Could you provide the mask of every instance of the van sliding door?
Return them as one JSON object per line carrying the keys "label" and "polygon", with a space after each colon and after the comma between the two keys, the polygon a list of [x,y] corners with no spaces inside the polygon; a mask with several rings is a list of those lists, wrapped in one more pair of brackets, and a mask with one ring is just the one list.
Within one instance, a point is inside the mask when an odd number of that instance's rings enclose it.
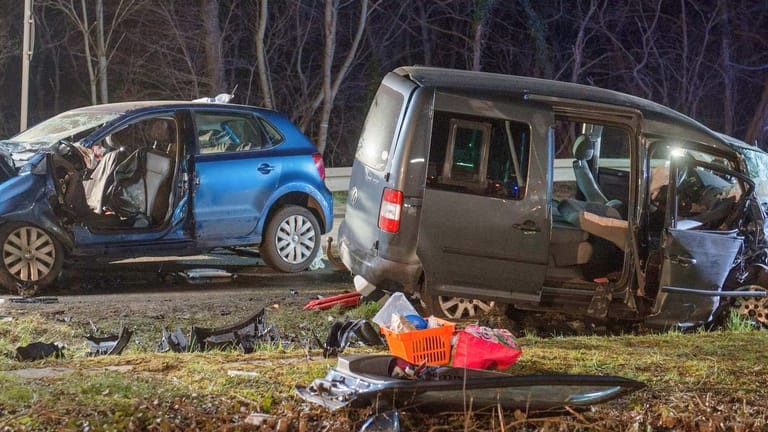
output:
{"label": "van sliding door", "polygon": [[427,295],[464,297],[503,301],[538,301],[546,270],[551,226],[549,218],[548,188],[551,183],[548,178],[552,157],[548,129],[554,123],[550,109],[532,104],[519,104],[497,101],[482,101],[438,92],[436,96],[428,170],[421,215],[417,252],[425,271]]}

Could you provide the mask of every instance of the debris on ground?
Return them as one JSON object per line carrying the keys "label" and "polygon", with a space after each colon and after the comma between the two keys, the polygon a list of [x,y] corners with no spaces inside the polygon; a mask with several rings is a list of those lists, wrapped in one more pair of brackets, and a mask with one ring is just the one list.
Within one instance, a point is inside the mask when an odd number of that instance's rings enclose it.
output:
{"label": "debris on ground", "polygon": [[33,361],[40,360],[51,357],[58,358],[64,358],[63,348],[65,347],[59,343],[53,343],[35,342],[28,345],[17,347],[15,358],[19,361]]}
{"label": "debris on ground", "polygon": [[167,352],[169,351],[179,353],[188,351],[190,347],[187,339],[181,329],[177,327],[177,329],[172,333],[168,331],[164,326],[162,329],[162,338],[158,345],[157,350],[159,352]]}
{"label": "debris on ground", "polygon": [[332,325],[323,347],[323,357],[325,358],[338,356],[341,353],[352,343],[356,342],[363,345],[374,346],[380,346],[384,345],[384,341],[368,320],[360,319],[342,321],[340,320],[335,321]]}
{"label": "debris on ground", "polygon": [[337,306],[354,307],[359,305],[361,295],[356,292],[351,292],[349,293],[345,293],[333,296],[325,297],[310,301],[304,306],[304,310],[325,310]]}
{"label": "debris on ground", "polygon": [[[128,344],[133,334],[134,333],[122,324],[117,334],[111,334],[103,336],[97,336],[95,331],[85,337],[90,349],[88,356],[115,355],[120,355]],[[94,330],[95,326],[91,323]]]}
{"label": "debris on ground", "polygon": [[369,417],[362,426],[359,432],[400,432],[401,430],[399,414],[397,410],[392,410],[384,412]]}
{"label": "debris on ground", "polygon": [[276,327],[267,323],[264,307],[252,316],[240,322],[227,326],[212,328],[197,327],[193,326],[191,332],[192,346],[194,350],[202,350],[221,349],[235,346],[241,348],[245,354],[253,352],[255,343],[280,343],[280,336]]}
{"label": "debris on ground", "polygon": [[440,412],[465,409],[464,403],[471,401],[473,411],[496,407],[505,410],[523,409],[536,411],[572,407],[585,407],[615,399],[645,387],[643,383],[622,377],[585,375],[512,375],[496,371],[439,366],[410,365],[414,372],[413,377],[404,377],[395,373],[403,359],[387,355],[365,355],[361,356],[340,357],[336,367],[331,369],[325,378],[316,379],[308,387],[296,386],[296,392],[301,398],[331,410],[335,410],[351,404],[355,406],[373,405],[374,409],[402,409],[418,406],[419,410]]}
{"label": "debris on ground", "polygon": [[189,283],[193,283],[197,284],[202,283],[227,282],[236,279],[237,275],[222,269],[208,268],[197,268],[195,269],[190,269],[179,273],[179,275]]}
{"label": "debris on ground", "polygon": [[12,297],[7,300],[12,303],[25,304],[49,304],[58,303],[59,299],[56,297],[51,297],[46,296],[42,297]]}

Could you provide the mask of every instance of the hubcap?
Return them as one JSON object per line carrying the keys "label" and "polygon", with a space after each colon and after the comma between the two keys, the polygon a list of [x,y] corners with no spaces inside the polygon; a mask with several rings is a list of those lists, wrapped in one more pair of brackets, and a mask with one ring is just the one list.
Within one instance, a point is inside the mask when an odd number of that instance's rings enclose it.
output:
{"label": "hubcap", "polygon": [[[741,298],[737,298],[734,305],[736,309],[741,316],[754,322],[768,329],[768,298],[746,297]],[[764,291],[764,289],[759,287],[751,287],[748,291]]]}
{"label": "hubcap", "polygon": [[17,229],[10,234],[3,245],[3,260],[5,267],[12,276],[21,281],[28,282],[35,282],[47,276],[55,263],[56,255],[55,247],[51,238],[43,231],[35,227],[25,226]]}
{"label": "hubcap", "polygon": [[494,307],[495,303],[493,302],[487,302],[480,300],[455,297],[449,297],[439,296],[438,300],[441,310],[446,317],[453,319],[471,318],[481,314],[487,313]]}
{"label": "hubcap", "polygon": [[278,253],[283,260],[291,264],[297,264],[302,263],[309,259],[315,246],[316,240],[316,234],[311,222],[306,217],[299,215],[293,215],[282,221],[278,228],[276,236],[276,248]]}

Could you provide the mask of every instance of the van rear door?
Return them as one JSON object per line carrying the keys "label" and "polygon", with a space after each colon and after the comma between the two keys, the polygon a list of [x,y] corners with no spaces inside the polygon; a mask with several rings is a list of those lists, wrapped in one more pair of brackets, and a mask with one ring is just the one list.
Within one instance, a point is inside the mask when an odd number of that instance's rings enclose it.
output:
{"label": "van rear door", "polygon": [[[388,273],[378,262],[382,257],[380,247],[380,235],[401,237],[396,234],[383,233],[379,228],[380,211],[385,190],[393,190],[398,176],[389,174],[393,169],[394,152],[401,134],[401,126],[409,100],[417,85],[408,79],[394,73],[389,73],[383,80],[370,107],[359,141],[350,177],[350,188],[348,193],[346,210],[339,234],[341,258],[353,273],[360,274],[374,284],[381,282],[382,273]],[[383,244],[381,248],[386,249],[389,244]]]}
{"label": "van rear door", "polygon": [[427,297],[450,296],[509,302],[521,301],[538,302],[547,266],[551,223],[549,219],[549,193],[552,159],[551,125],[555,122],[550,108],[532,103],[519,103],[497,100],[485,100],[436,92],[427,180],[422,205],[417,252],[424,267]]}

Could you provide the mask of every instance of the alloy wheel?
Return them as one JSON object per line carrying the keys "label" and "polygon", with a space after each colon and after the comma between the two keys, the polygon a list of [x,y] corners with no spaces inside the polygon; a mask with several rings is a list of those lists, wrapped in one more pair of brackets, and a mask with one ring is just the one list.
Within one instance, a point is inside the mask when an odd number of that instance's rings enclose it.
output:
{"label": "alloy wheel", "polygon": [[439,306],[443,314],[450,319],[459,319],[470,318],[490,312],[495,307],[495,302],[487,302],[481,300],[457,297],[439,296],[438,298]]}
{"label": "alloy wheel", "polygon": [[34,282],[44,278],[50,273],[56,263],[56,248],[52,239],[44,230],[31,226],[23,226],[11,232],[6,239],[3,245],[3,262],[8,272],[16,279],[25,282]]}
{"label": "alloy wheel", "polygon": [[[768,298],[764,297],[739,297],[734,302],[734,307],[740,316],[751,321],[756,325],[762,326],[764,328],[768,328]],[[748,287],[747,291],[765,291],[765,288],[753,285]]]}
{"label": "alloy wheel", "polygon": [[310,220],[302,215],[292,215],[280,222],[276,235],[276,248],[279,255],[283,260],[291,264],[299,264],[309,259],[315,247],[316,240],[316,233]]}

